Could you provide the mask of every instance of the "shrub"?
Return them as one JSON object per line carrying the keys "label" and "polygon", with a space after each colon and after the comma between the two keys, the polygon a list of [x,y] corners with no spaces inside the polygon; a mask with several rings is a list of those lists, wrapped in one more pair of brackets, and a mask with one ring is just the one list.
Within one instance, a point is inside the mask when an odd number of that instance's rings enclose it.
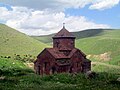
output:
{"label": "shrub", "polygon": [[14,58],[16,60],[22,60],[21,56],[16,54],[13,55],[15,55]]}
{"label": "shrub", "polygon": [[9,58],[11,58],[11,56],[6,57]]}
{"label": "shrub", "polygon": [[14,55],[14,59],[16,60],[20,60],[26,62],[33,62],[34,61],[36,57],[29,54],[27,56],[27,54],[22,56],[15,54]]}

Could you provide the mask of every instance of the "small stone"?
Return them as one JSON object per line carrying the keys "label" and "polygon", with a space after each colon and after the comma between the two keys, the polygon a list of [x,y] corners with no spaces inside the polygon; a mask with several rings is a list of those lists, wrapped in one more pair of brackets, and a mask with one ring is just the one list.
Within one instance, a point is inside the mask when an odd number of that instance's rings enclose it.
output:
{"label": "small stone", "polygon": [[117,80],[118,81],[120,82],[120,77],[118,77]]}
{"label": "small stone", "polygon": [[4,80],[5,78],[5,76],[1,76],[0,79],[0,80]]}

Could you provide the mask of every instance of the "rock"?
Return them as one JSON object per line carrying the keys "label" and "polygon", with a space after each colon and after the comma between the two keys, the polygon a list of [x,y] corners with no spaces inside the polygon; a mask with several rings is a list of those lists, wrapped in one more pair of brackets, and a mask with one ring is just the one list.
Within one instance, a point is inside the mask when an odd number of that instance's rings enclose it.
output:
{"label": "rock", "polygon": [[0,80],[4,80],[5,78],[5,76],[1,76],[0,79]]}
{"label": "rock", "polygon": [[86,77],[90,79],[91,78],[95,78],[97,74],[95,72],[91,71],[88,71],[85,73]]}
{"label": "rock", "polygon": [[120,82],[120,77],[118,77],[117,80],[118,81]]}

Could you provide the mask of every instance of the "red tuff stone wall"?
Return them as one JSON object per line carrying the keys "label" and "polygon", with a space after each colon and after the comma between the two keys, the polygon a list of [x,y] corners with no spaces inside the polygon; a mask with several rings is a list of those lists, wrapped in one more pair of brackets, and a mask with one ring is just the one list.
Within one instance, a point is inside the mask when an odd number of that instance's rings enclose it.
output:
{"label": "red tuff stone wall", "polygon": [[42,52],[40,56],[39,55],[36,63],[35,62],[35,67],[34,67],[37,72],[35,72],[42,75],[45,74],[49,75],[50,74],[50,70],[52,66],[53,66],[55,62],[53,61],[55,61],[54,57],[51,56],[49,52],[45,51],[46,52]]}
{"label": "red tuff stone wall", "polygon": [[79,55],[81,55],[79,51],[78,51],[76,52],[75,52],[71,58],[71,59],[73,66],[73,70],[72,68],[73,72],[73,73],[82,72],[82,64],[81,66],[82,62],[82,58],[83,60],[82,56]]}
{"label": "red tuff stone wall", "polygon": [[75,40],[73,39],[68,39],[70,38],[66,39],[68,38],[64,39],[60,38],[62,39],[54,39],[53,42],[53,48],[66,48],[73,49],[75,46]]}

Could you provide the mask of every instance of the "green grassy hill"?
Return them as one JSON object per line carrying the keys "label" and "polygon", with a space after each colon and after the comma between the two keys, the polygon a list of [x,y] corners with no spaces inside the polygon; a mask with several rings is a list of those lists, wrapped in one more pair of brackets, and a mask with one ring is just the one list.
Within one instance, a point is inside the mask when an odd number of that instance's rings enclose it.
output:
{"label": "green grassy hill", "polygon": [[120,65],[120,54],[119,56],[120,50],[120,30],[104,30],[104,31],[100,33],[96,36],[91,37],[87,38],[79,39],[76,40],[76,47],[80,48],[80,49],[88,55],[89,55],[89,57],[93,60],[98,60],[102,62],[106,62],[110,64],[113,64]]}
{"label": "green grassy hill", "polygon": [[[77,32],[72,32],[76,37],[76,47],[80,49],[85,53],[90,56],[89,57],[89,58],[94,61],[99,60],[101,62],[103,62],[113,64],[120,65],[120,54],[119,56],[120,50],[120,30],[104,29],[88,29],[90,30],[86,30]],[[34,35],[33,39],[34,38],[49,45],[52,43],[52,37],[54,34],[50,35],[35,37]]]}
{"label": "green grassy hill", "polygon": [[[78,39],[90,37],[96,36],[100,34],[100,33],[104,31],[104,29],[90,29],[86,30],[77,32],[70,32],[77,37],[75,38]],[[48,35],[36,36],[30,36],[44,43],[49,44],[52,42],[52,37],[56,34],[52,34]],[[106,30],[110,30],[112,29],[108,29]]]}
{"label": "green grassy hill", "polygon": [[37,40],[46,44],[51,45],[52,43],[52,37],[56,34],[51,34],[49,35],[37,36],[31,36],[32,38],[37,39]]}
{"label": "green grassy hill", "polygon": [[37,56],[36,55],[45,47],[47,47],[47,45],[41,42],[39,42],[39,41],[32,38],[22,33],[18,32],[18,31],[3,24],[0,24],[0,56],[6,56],[10,55],[8,56],[13,56],[14,54],[23,55],[29,54]]}

